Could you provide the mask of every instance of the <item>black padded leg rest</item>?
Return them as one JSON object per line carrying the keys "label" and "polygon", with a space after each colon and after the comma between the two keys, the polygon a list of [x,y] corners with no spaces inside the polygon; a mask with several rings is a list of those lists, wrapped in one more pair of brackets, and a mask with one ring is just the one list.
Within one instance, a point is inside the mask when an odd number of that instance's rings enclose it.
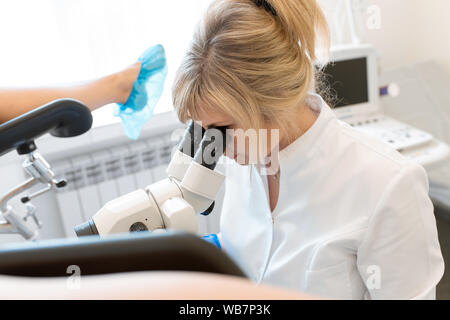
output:
{"label": "black padded leg rest", "polygon": [[95,236],[84,237],[77,239],[63,239],[11,244],[0,246],[0,274],[6,275],[40,277],[47,277],[68,276],[67,269],[69,265],[77,265],[81,271],[81,275],[94,275],[110,273],[159,270],[206,272],[245,277],[244,273],[228,256],[211,244],[192,234],[173,232],[158,234],[153,234],[149,232],[137,232],[137,233],[118,235],[102,238]]}
{"label": "black padded leg rest", "polygon": [[49,133],[57,137],[72,137],[80,135],[88,131],[91,127],[93,119],[90,110],[83,104],[77,100],[69,99],[59,99],[32,110],[7,122],[0,125],[0,156],[8,152],[36,139],[44,134]]}

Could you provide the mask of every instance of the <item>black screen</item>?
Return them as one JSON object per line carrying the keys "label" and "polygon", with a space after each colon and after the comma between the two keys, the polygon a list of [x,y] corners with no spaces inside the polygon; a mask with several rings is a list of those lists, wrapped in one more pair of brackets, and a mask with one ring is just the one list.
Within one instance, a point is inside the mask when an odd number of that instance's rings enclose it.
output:
{"label": "black screen", "polygon": [[324,75],[323,79],[326,83],[327,88],[330,88],[334,102],[333,104],[335,108],[361,103],[368,102],[368,90],[367,67],[367,58],[357,58],[359,59],[345,60],[331,63],[326,66],[323,70]]}

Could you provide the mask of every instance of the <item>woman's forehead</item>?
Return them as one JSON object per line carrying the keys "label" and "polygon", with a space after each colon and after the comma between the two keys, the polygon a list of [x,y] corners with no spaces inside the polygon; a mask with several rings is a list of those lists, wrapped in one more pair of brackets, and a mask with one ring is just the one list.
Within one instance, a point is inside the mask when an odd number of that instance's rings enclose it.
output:
{"label": "woman's forehead", "polygon": [[233,120],[232,118],[224,116],[218,114],[216,115],[209,113],[208,115],[208,113],[196,119],[192,119],[196,122],[201,125],[205,128],[208,128],[214,126],[218,126],[228,124],[226,125],[232,124]]}
{"label": "woman's forehead", "polygon": [[206,128],[218,124],[230,124],[233,122],[233,118],[225,114],[216,108],[211,107],[207,107],[203,104],[198,104],[196,111],[196,117],[192,119]]}

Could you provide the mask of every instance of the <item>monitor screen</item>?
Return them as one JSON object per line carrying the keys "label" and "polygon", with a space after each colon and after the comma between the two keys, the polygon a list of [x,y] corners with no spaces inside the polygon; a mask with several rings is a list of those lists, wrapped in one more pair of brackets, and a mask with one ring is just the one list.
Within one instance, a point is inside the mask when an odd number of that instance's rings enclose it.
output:
{"label": "monitor screen", "polygon": [[333,106],[336,108],[348,106],[356,104],[368,102],[368,89],[367,66],[367,58],[356,58],[358,59],[345,60],[329,63],[323,70],[324,75],[323,77],[326,87],[330,89],[334,101]]}

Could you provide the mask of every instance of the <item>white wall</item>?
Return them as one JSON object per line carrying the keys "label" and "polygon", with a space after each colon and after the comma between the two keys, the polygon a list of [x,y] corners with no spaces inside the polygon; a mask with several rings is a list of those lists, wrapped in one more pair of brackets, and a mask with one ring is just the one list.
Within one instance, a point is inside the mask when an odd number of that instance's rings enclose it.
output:
{"label": "white wall", "polygon": [[[428,60],[435,60],[450,73],[450,19],[447,18],[450,11],[450,0],[352,0],[357,30],[362,41],[372,43],[378,50],[380,57],[380,65],[384,70]],[[345,15],[345,7],[339,7],[345,1],[327,0],[318,0],[324,9],[329,20],[332,36],[332,42],[336,44],[340,40],[346,43],[351,41],[348,31],[348,21]],[[374,16],[373,10],[369,15],[368,9],[372,6],[379,11],[380,23],[378,28],[369,27],[368,23]],[[337,25],[343,25],[343,30],[338,30]]]}
{"label": "white wall", "polygon": [[380,52],[380,62],[383,68],[390,68],[407,64],[433,59],[445,67],[448,72],[450,72],[450,21],[448,18],[448,12],[450,12],[450,0],[434,0],[430,1],[422,0],[371,0],[370,3],[380,7],[381,19],[381,28],[372,30],[367,29],[366,38],[369,42],[374,44]]}

